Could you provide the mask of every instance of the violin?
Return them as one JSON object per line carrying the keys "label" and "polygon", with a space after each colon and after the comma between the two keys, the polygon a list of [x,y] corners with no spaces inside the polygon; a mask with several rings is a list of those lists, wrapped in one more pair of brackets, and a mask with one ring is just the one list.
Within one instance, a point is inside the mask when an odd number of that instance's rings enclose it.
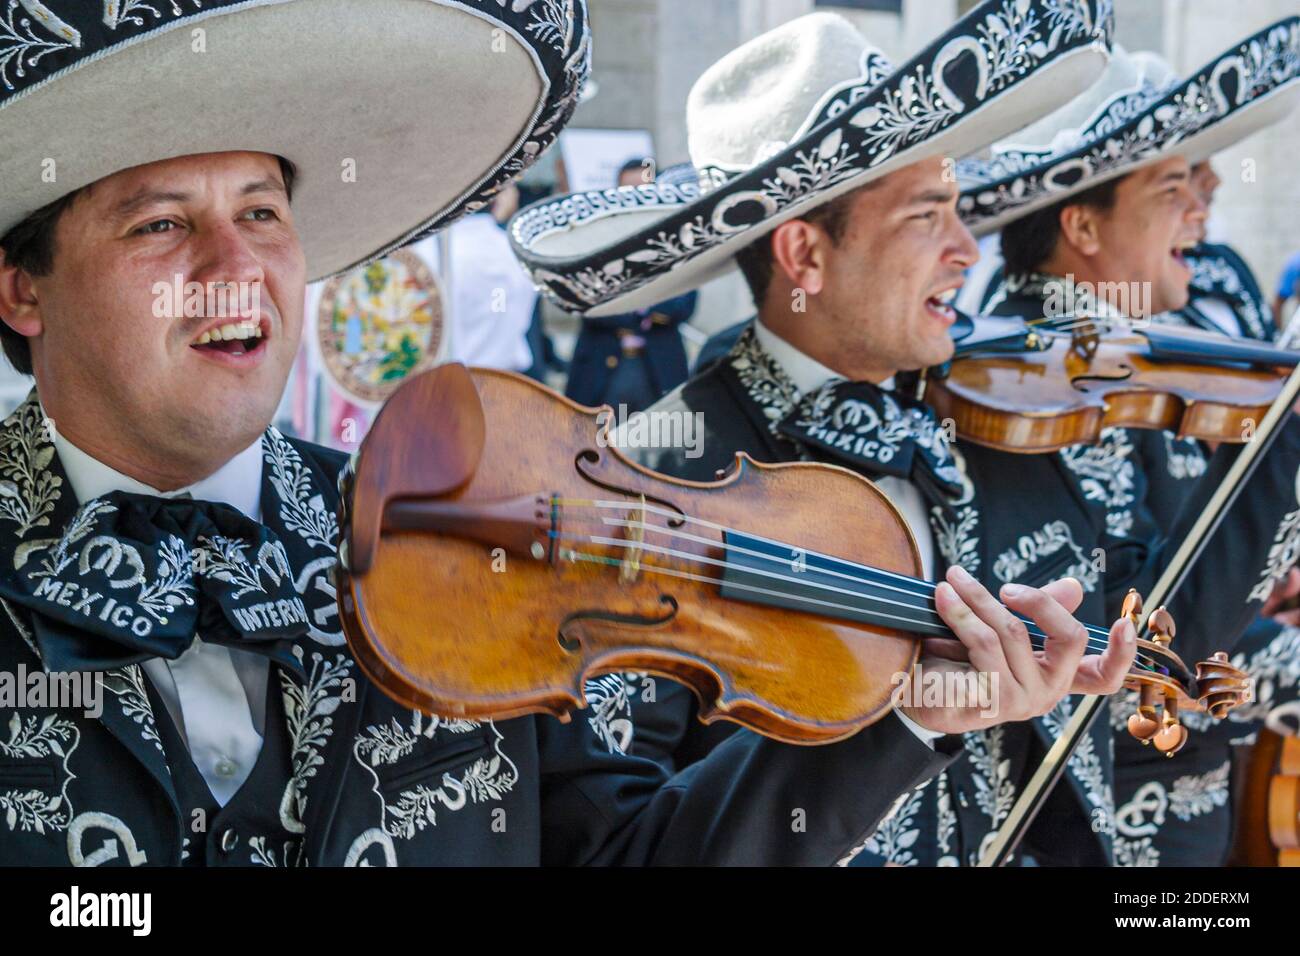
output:
{"label": "violin", "polygon": [[985,317],[964,320],[953,329],[958,339],[954,358],[928,375],[924,397],[942,419],[952,419],[959,437],[1008,452],[1043,453],[1078,444],[1095,444],[1106,427],[1168,430],[1181,438],[1233,443],[1248,442],[1300,359],[1300,352],[1196,330],[1161,325],[1127,328],[1108,328],[1098,320],[1074,316],[1030,324],[1015,318]]}
{"label": "violin", "polygon": [[1233,861],[1235,865],[1258,866],[1300,867],[1300,738],[1283,727],[1260,729],[1245,770],[1238,808]]}
{"label": "violin", "polygon": [[[584,408],[521,375],[450,364],[413,376],[388,399],[340,483],[342,540],[335,575],[342,625],[353,655],[369,678],[398,703],[427,713],[480,720],[544,713],[566,721],[583,705],[585,679],[609,672],[647,672],[684,682],[699,696],[702,721],[729,720],[777,740],[803,745],[846,738],[889,711],[899,679],[916,665],[923,636],[953,636],[934,608],[934,584],[921,578],[921,560],[904,517],[870,481],[842,467],[812,463],[760,464],[742,453],[716,482],[702,483],[665,477],[633,463],[610,444],[607,412]],[[1187,739],[1179,709],[1207,709],[1219,717],[1242,699],[1248,684],[1222,655],[1189,669],[1170,648],[1175,623],[1157,607],[1128,679],[1142,694],[1130,730],[1171,755]],[[1091,650],[1104,650],[1108,629],[1089,627]],[[1034,648],[1042,650],[1044,634],[1026,619]],[[1125,610],[1136,622],[1141,600],[1132,593]]]}

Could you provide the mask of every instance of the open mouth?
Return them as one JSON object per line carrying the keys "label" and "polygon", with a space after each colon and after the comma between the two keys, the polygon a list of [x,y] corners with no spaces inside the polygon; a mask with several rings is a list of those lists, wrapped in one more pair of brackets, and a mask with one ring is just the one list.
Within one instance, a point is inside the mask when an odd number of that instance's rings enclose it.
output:
{"label": "open mouth", "polygon": [[957,288],[952,288],[927,298],[925,304],[928,311],[936,317],[950,324],[956,321],[957,315],[952,303],[957,295]]}
{"label": "open mouth", "polygon": [[1186,252],[1195,247],[1196,242],[1185,242],[1176,246],[1171,249],[1171,255],[1178,264],[1184,268],[1189,268],[1186,261]]}
{"label": "open mouth", "polygon": [[191,348],[206,353],[233,356],[240,356],[260,351],[264,347],[266,331],[261,321],[250,319],[242,319],[206,330],[191,344]]}

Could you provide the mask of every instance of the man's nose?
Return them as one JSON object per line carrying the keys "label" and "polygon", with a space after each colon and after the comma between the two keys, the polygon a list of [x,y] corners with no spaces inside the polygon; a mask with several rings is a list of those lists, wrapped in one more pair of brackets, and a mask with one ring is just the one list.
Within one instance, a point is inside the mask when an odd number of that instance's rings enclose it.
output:
{"label": "man's nose", "polygon": [[961,220],[957,217],[950,255],[950,260],[961,269],[965,270],[974,265],[980,257],[978,244],[970,230]]}
{"label": "man's nose", "polygon": [[1194,224],[1204,223],[1208,215],[1208,204],[1198,191],[1189,187],[1184,190],[1187,204],[1184,215],[1184,220]]}
{"label": "man's nose", "polygon": [[197,238],[201,249],[193,276],[195,282],[260,282],[264,280],[264,272],[261,261],[238,228],[234,223],[219,223],[202,229]]}

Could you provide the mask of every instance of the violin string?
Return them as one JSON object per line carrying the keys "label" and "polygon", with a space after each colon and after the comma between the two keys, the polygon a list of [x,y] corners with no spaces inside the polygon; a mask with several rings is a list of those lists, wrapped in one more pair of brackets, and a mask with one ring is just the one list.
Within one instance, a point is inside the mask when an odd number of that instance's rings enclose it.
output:
{"label": "violin string", "polygon": [[[852,568],[871,576],[880,577],[899,582],[907,587],[899,587],[866,577],[847,574],[830,569],[818,569],[819,572],[841,578],[857,584],[865,584],[919,597],[926,603],[921,609],[929,609],[937,584],[920,579],[875,568],[827,555],[811,552],[813,556]],[[605,523],[633,526],[674,537],[680,537],[710,546],[716,545],[717,541],[627,519],[606,519]],[[630,506],[640,510],[643,503],[634,501],[597,501],[574,499],[556,499],[561,507],[588,507],[626,509]],[[659,507],[645,501],[643,510],[669,517],[680,517],[693,523],[703,525],[720,532],[742,533],[715,523]],[[764,553],[729,544],[729,549],[778,564],[785,563]],[[1109,631],[1092,625],[1084,625],[1090,636],[1099,639],[1103,646],[1109,641]],[[762,538],[766,542],[786,547],[791,546],[770,539]],[[806,583],[806,578],[785,578],[792,582]]]}
{"label": "violin string", "polygon": [[[932,607],[920,606],[863,595],[857,592],[786,574],[780,574],[756,568],[742,567],[726,561],[641,542],[633,542],[626,539],[552,532],[552,537],[562,540],[578,541],[629,550],[637,548],[692,562],[713,565],[724,569],[735,568],[748,573],[857,598],[871,606],[865,608],[860,604],[848,604],[796,595],[796,600],[818,604],[825,607],[856,611],[870,610],[879,616],[904,623],[936,626],[947,629],[947,625]],[[651,569],[657,573],[672,574],[707,583],[719,584],[718,578],[667,569],[661,565],[641,564],[642,568]],[[786,592],[728,581],[729,586],[776,597],[793,597]],[[880,605],[889,605],[921,612],[922,617],[890,613],[876,609]],[[1104,640],[1097,641],[1091,633],[1087,641],[1088,650],[1104,651],[1109,645],[1108,631]],[[1031,639],[1046,640],[1047,635],[1031,621],[1025,621]],[[620,566],[624,563],[622,559],[605,556],[585,555],[587,559]],[[1153,670],[1158,666],[1155,660],[1144,654],[1137,654],[1139,662]],[[584,554],[571,549],[561,556]],[[760,552],[749,552],[757,557],[771,559]]]}
{"label": "violin string", "polygon": [[[920,579],[864,565],[812,551],[814,557],[853,568],[858,571],[859,575],[846,574],[830,569],[817,569],[822,573],[842,578],[857,584],[867,584],[902,593],[915,595],[927,602],[932,602],[936,584]],[[696,536],[626,519],[605,519],[605,523],[628,526],[634,525],[646,530],[675,537],[681,537],[709,546],[717,545],[716,540]],[[735,545],[728,545],[727,549],[783,565],[784,561],[767,554]],[[683,518],[694,523],[706,525],[720,532],[744,533],[683,514]],[[614,507],[621,510],[628,507],[629,501],[596,501],[589,503],[601,508]],[[1108,641],[1108,630],[1085,624],[1090,634]],[[644,509],[668,516],[677,516],[677,512],[655,507],[647,502]],[[867,576],[883,577],[908,586],[898,587],[871,579]],[[560,500],[561,506],[572,507],[583,502]],[[765,542],[789,548],[786,543],[760,537]],[[640,507],[640,502],[630,502],[635,507]]]}
{"label": "violin string", "polygon": [[[657,574],[716,585],[717,579],[710,576],[650,563],[641,563],[638,568],[652,574]],[[576,562],[596,563],[609,566],[621,567],[624,562],[619,558],[582,552],[574,549],[564,549],[561,554],[565,559]],[[862,607],[798,595],[797,600],[806,603],[839,610],[860,611]],[[779,597],[789,597],[788,593],[733,581],[732,586],[754,593]],[[1029,635],[1032,648],[1037,651],[1043,651],[1047,636],[1041,632],[1031,630]],[[910,624],[932,622],[922,621],[903,615],[896,615],[879,612],[879,616]],[[1134,666],[1155,671],[1157,667],[1144,661],[1135,662]]]}
{"label": "violin string", "polygon": [[[883,581],[844,573],[830,568],[816,568],[818,573],[832,576],[857,584],[862,584],[918,599],[922,603],[912,604],[880,598],[871,598],[879,602],[913,607],[929,612],[934,609],[934,595],[937,584],[917,578],[899,577],[910,585],[911,589],[896,586]],[[716,540],[627,519],[603,517],[602,521],[606,524],[649,531],[672,538],[680,538],[708,546],[717,546]],[[765,553],[733,544],[726,544],[726,551],[754,557],[784,567],[787,561]],[[1092,625],[1084,625],[1089,637],[1091,647],[1106,647],[1109,642],[1109,630]],[[873,576],[891,574],[885,570],[861,565],[862,570]],[[767,574],[784,580],[807,582],[807,577],[793,578]],[[841,559],[813,552],[816,557],[843,562]],[[681,551],[664,551],[676,556],[686,557]],[[858,595],[859,592],[837,589],[844,593]],[[732,567],[724,562],[713,562],[725,567]],[[831,587],[813,582],[811,586]],[[1025,620],[1027,627],[1032,623]]]}
{"label": "violin string", "polygon": [[[727,569],[738,568],[747,573],[856,598],[876,606],[885,605],[919,611],[925,616],[921,623],[936,623],[946,628],[932,602],[919,595],[911,595],[921,599],[923,603],[918,604],[865,595],[860,592],[812,580],[806,574],[795,576],[758,568],[742,567],[728,561],[695,554],[644,542],[631,542],[627,539],[592,535],[577,535],[560,532],[551,535],[562,540],[574,540],[631,550],[637,548],[668,556]],[[1102,632],[1098,629],[1089,629],[1088,646],[1091,650],[1104,650],[1109,644],[1109,632]],[[784,564],[761,552],[729,545],[728,552],[733,551]],[[1046,636],[1032,621],[1025,621],[1027,629],[1035,636]],[[679,535],[649,526],[651,530],[655,530],[674,538]],[[876,587],[889,587],[871,582],[859,582]],[[891,616],[895,619],[913,621],[919,619]],[[707,540],[688,535],[691,539],[713,544]],[[853,580],[845,575],[837,575]]]}

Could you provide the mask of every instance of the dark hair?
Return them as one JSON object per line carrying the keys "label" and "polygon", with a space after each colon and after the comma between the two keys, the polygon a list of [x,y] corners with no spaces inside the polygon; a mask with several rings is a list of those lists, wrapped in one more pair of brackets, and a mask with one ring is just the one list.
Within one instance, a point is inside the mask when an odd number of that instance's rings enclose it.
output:
{"label": "dark hair", "polygon": [[1033,273],[1053,255],[1060,233],[1060,214],[1067,206],[1084,205],[1105,211],[1114,207],[1117,187],[1124,177],[1116,177],[1026,216],[1004,227],[1001,234],[1001,251],[1006,276]]}
{"label": "dark hair", "polygon": [[[17,268],[33,276],[46,276],[52,271],[56,252],[55,239],[57,225],[61,216],[82,196],[88,194],[95,187],[92,183],[41,207],[0,237],[0,249],[4,254],[6,264]],[[0,320],[0,344],[6,357],[15,370],[27,376],[33,373],[28,339]],[[277,156],[287,196],[291,199],[297,170],[291,162]]]}
{"label": "dark hair", "polygon": [[639,174],[643,174],[646,169],[653,169],[653,159],[648,157],[644,158],[635,158],[627,161],[621,166],[615,179],[615,185],[619,184],[625,174],[632,172]]}
{"label": "dark hair", "polygon": [[[771,282],[774,270],[774,257],[772,251],[772,233],[770,232],[740,249],[735,258],[751,292],[756,308],[761,308]],[[838,244],[847,229],[851,204],[854,197],[861,191],[872,187],[873,183],[850,191],[796,218],[823,228],[833,244]]]}

